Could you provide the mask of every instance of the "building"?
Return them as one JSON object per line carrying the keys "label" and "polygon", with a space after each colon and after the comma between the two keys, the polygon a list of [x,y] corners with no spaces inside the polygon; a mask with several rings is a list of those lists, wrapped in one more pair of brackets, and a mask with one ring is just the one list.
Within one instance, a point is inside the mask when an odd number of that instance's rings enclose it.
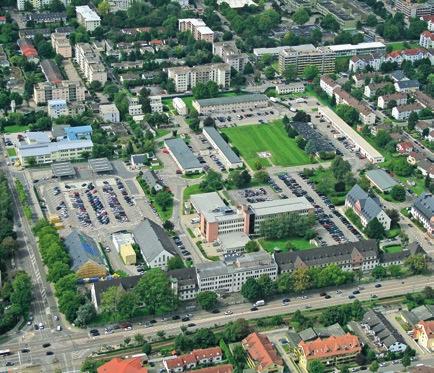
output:
{"label": "building", "polygon": [[403,142],[399,142],[396,146],[396,150],[401,154],[409,154],[414,151],[413,147],[413,143],[410,141],[401,141]]}
{"label": "building", "polygon": [[245,6],[249,6],[251,5],[256,6],[257,4],[252,0],[225,0],[227,1],[221,0],[217,0],[217,4],[221,5],[222,3],[226,3],[228,4],[230,8],[235,9],[243,8]]}
{"label": "building", "polygon": [[323,91],[330,97],[332,97],[334,94],[334,90],[338,88],[340,88],[340,86],[338,83],[328,76],[321,76],[320,81],[320,86]]}
{"label": "building", "polygon": [[241,168],[243,164],[241,160],[223,138],[217,130],[213,127],[203,127],[203,135],[217,152],[223,163],[227,169]]}
{"label": "building", "polygon": [[27,39],[26,39],[21,38],[17,40],[17,43],[20,49],[21,53],[27,60],[27,61],[32,62],[36,64],[39,62],[38,55],[38,53],[36,49],[31,41]]}
{"label": "building", "polygon": [[0,67],[4,68],[5,67],[10,67],[10,62],[9,64],[8,58],[6,54],[2,45],[0,45]]}
{"label": "building", "polygon": [[189,268],[185,268],[170,270],[167,273],[170,279],[173,292],[176,294],[181,301],[185,301],[190,300],[195,298],[198,292],[198,288],[196,270],[193,266]]}
{"label": "building", "polygon": [[420,85],[419,81],[415,80],[402,80],[404,81],[395,82],[394,85],[396,91],[399,92],[414,92],[418,90]]}
{"label": "building", "polygon": [[226,41],[224,42],[213,42],[213,54],[219,56],[224,62],[228,64],[237,71],[242,72],[245,66],[248,61],[248,55],[240,52],[233,41]]}
{"label": "building", "polygon": [[349,62],[349,70],[355,72],[362,70],[364,70],[369,67],[376,71],[378,71],[381,65],[384,61],[384,54],[379,53],[363,55],[359,56],[359,55],[352,56]]}
{"label": "building", "polygon": [[136,264],[136,253],[133,247],[135,243],[132,233],[113,233],[112,236],[112,240],[116,250],[126,265],[132,265]]}
{"label": "building", "polygon": [[162,100],[161,96],[149,96],[151,111],[153,113],[163,113],[163,107]]}
{"label": "building", "polygon": [[202,172],[203,168],[201,164],[197,158],[183,140],[179,138],[171,138],[165,140],[165,145],[168,152],[171,156],[177,165],[179,169],[183,174],[198,173]]}
{"label": "building", "polygon": [[281,357],[279,356],[277,351],[273,344],[266,335],[254,332],[250,334],[244,339],[242,340],[241,344],[247,355],[247,362],[249,366],[259,373],[283,373],[285,365]]}
{"label": "building", "polygon": [[377,199],[370,196],[357,184],[355,184],[346,197],[345,204],[345,208],[351,208],[354,212],[360,219],[362,225],[365,227],[367,226],[369,222],[376,218],[383,226],[385,230],[390,230],[391,221],[390,217],[385,213],[381,206],[381,202]]}
{"label": "building", "polygon": [[434,305],[428,305],[422,305],[414,308],[410,311],[404,310],[401,311],[401,317],[405,323],[413,327],[421,321],[430,321],[434,320]]}
{"label": "building", "polygon": [[110,12],[125,11],[131,6],[132,2],[132,0],[109,0],[110,10]]}
{"label": "building", "polygon": [[300,77],[303,73],[305,67],[312,65],[316,66],[321,74],[327,74],[335,71],[335,53],[328,47],[315,47],[311,44],[307,44],[305,45],[295,46],[284,49],[279,52],[279,63],[278,67],[280,73],[283,73],[288,66],[292,66]]}
{"label": "building", "polygon": [[68,115],[68,108],[66,100],[49,100],[47,104],[49,118],[57,118],[61,116],[65,116]]}
{"label": "building", "polygon": [[101,19],[96,12],[91,9],[88,5],[83,5],[85,6],[76,6],[75,8],[76,10],[77,22],[81,25],[88,31],[93,32],[96,28],[100,26],[101,22]]}
{"label": "building", "polygon": [[77,43],[75,46],[75,59],[81,70],[84,76],[90,83],[94,81],[99,81],[103,85],[107,82],[107,73],[105,68],[103,64],[100,59],[99,53],[88,43]]}
{"label": "building", "polygon": [[76,230],[73,230],[64,240],[64,244],[71,258],[71,268],[76,274],[80,278],[105,277],[108,273],[104,257],[97,243],[90,237]]}
{"label": "building", "polygon": [[267,252],[256,252],[237,257],[234,261],[226,262],[221,261],[215,262],[207,262],[198,264],[196,268],[198,281],[199,291],[213,291],[219,293],[226,293],[239,292],[243,284],[250,278],[258,278],[262,275],[267,275],[274,281],[277,276],[277,265],[272,257]]}
{"label": "building", "polygon": [[357,88],[360,88],[365,85],[365,81],[368,80],[370,83],[375,77],[380,76],[381,76],[379,72],[369,72],[365,73],[358,73],[353,75],[352,78],[355,84],[356,89]]}
{"label": "building", "polygon": [[129,96],[128,99],[128,109],[129,115],[133,116],[139,116],[143,115],[142,105],[139,101],[139,98],[135,96]]}
{"label": "building", "polygon": [[210,28],[206,26],[205,22],[201,19],[195,18],[189,18],[187,19],[178,19],[178,25],[179,31],[184,32],[188,31],[191,32],[195,40],[203,40],[212,43],[214,39],[214,32]]}
{"label": "building", "polygon": [[416,103],[412,103],[414,104],[409,104],[405,105],[397,106],[392,109],[392,116],[397,120],[404,120],[408,119],[411,113],[414,112],[419,113],[423,108],[420,104]]}
{"label": "building", "polygon": [[416,3],[409,0],[397,0],[395,3],[396,10],[404,14],[407,18],[420,17],[434,15],[434,4],[431,0],[424,3]]}
{"label": "building", "polygon": [[188,114],[188,109],[185,103],[181,98],[177,97],[174,97],[172,101],[172,105],[179,115],[184,115],[184,116]]}
{"label": "building", "polygon": [[248,95],[230,96],[223,97],[204,99],[193,100],[193,106],[199,114],[205,115],[218,112],[226,112],[234,110],[238,110],[245,109],[243,110],[262,108],[268,107],[269,103],[269,99],[266,95],[262,94],[246,94]]}
{"label": "building", "polygon": [[371,83],[365,86],[364,92],[364,96],[370,99],[371,98],[377,94],[377,90],[378,91],[389,85],[390,85],[391,87],[392,83],[384,82],[380,82],[382,83]]}
{"label": "building", "polygon": [[275,252],[273,255],[279,269],[279,273],[290,273],[299,268],[321,268],[330,265],[336,265],[346,271],[355,271],[360,270],[364,272],[370,271],[380,263],[380,258],[378,250],[378,246],[375,240],[362,240],[364,241],[351,242],[324,247],[313,248],[309,250],[299,251]]}
{"label": "building", "polygon": [[182,66],[167,68],[168,78],[173,80],[175,84],[175,88],[176,92],[184,92],[195,87],[199,83],[207,83],[208,81],[212,81],[222,88],[228,88],[230,84],[230,73],[231,65],[224,63],[210,63],[212,64],[207,64],[190,67],[188,66]]}
{"label": "building", "polygon": [[67,16],[66,12],[42,12],[38,13],[34,12],[32,13],[28,13],[25,18],[27,22],[33,22],[37,24],[46,23],[55,23],[66,22],[67,18]]}
{"label": "building", "polygon": [[66,35],[67,34],[59,33],[55,33],[51,34],[51,44],[56,54],[58,54],[65,58],[72,58],[72,48],[69,40]]}
{"label": "building", "polygon": [[379,163],[384,162],[384,156],[380,153],[361,136],[350,126],[328,107],[324,107],[320,106],[318,110],[319,114],[333,125],[334,128],[338,130],[340,134],[350,139],[362,156],[366,157],[371,163]]}
{"label": "building", "polygon": [[[336,20],[342,29],[347,30],[355,30],[357,26],[357,20],[347,11],[339,4],[336,3],[329,0],[323,0],[316,3],[313,11],[317,11],[324,16],[329,14],[333,16]],[[311,3],[305,2],[305,7],[314,6]],[[300,4],[299,2],[295,4]]]}
{"label": "building", "polygon": [[361,323],[362,328],[365,333],[373,338],[375,343],[378,347],[391,352],[401,352],[406,351],[407,345],[399,332],[394,328],[383,314],[373,310],[368,310],[365,314]]}
{"label": "building", "polygon": [[434,31],[434,15],[429,15],[427,16],[423,16],[419,18],[427,22],[427,27],[428,31]]}
{"label": "building", "polygon": [[411,208],[411,214],[413,218],[420,222],[427,231],[430,236],[434,236],[434,198],[432,194],[427,193],[423,193],[418,197],[417,197],[413,204]]}
{"label": "building", "polygon": [[425,93],[421,91],[415,91],[413,94],[414,99],[422,106],[425,108],[430,108],[431,110],[434,106],[434,99]]}
{"label": "building", "polygon": [[163,228],[154,222],[148,219],[146,219],[133,229],[133,233],[134,239],[139,247],[147,266],[151,268],[159,268],[166,270],[169,259],[177,255],[177,252],[173,242],[169,237]]}
{"label": "building", "polygon": [[416,324],[413,330],[413,338],[417,341],[420,346],[429,351],[434,351],[434,321],[421,321],[417,324]]}
{"label": "building", "polygon": [[101,104],[103,105],[99,105],[99,110],[101,118],[106,122],[117,123],[121,122],[120,121],[120,113],[115,104]]}
{"label": "building", "polygon": [[[50,5],[51,1],[52,0],[30,0],[29,2],[35,10],[36,9],[41,9],[42,7]],[[17,0],[17,7],[19,11],[23,11],[25,10],[25,6],[26,0]],[[66,7],[71,2],[68,0],[62,0],[61,3]]]}
{"label": "building", "polygon": [[327,369],[353,363],[361,352],[362,346],[357,336],[348,333],[343,336],[333,336],[323,339],[317,339],[309,342],[301,341],[298,346],[299,358],[299,364],[304,372],[308,372],[308,366],[309,362],[314,360],[322,362]]}
{"label": "building", "polygon": [[97,373],[148,373],[148,369],[143,366],[143,357],[125,358],[125,359],[117,357],[112,359],[106,363],[97,368]]}
{"label": "building", "polygon": [[41,61],[40,66],[43,73],[47,81],[54,84],[58,84],[62,82],[63,81],[63,77],[61,72],[59,68],[54,60],[48,60],[46,59]]}
{"label": "building", "polygon": [[340,87],[339,87],[334,90],[334,94],[337,104],[345,104],[354,107],[359,113],[359,118],[364,125],[371,125],[375,124],[376,118],[375,114],[367,104],[357,99],[347,92]]}
{"label": "building", "polygon": [[56,84],[55,83],[45,82],[38,83],[34,85],[34,89],[33,98],[36,104],[39,105],[45,104],[51,100],[65,100],[69,103],[74,101],[81,102],[85,101],[85,87],[78,81],[73,81],[65,80],[61,82]]}
{"label": "building", "polygon": [[211,348],[199,349],[195,349],[188,354],[181,355],[163,359],[163,365],[167,372],[168,373],[176,373],[185,371],[189,371],[195,368],[199,365],[204,365],[217,364],[222,362],[223,353],[219,347],[209,347]]}
{"label": "building", "polygon": [[395,185],[399,185],[397,181],[390,176],[385,170],[381,169],[375,169],[366,171],[365,175],[371,184],[373,186],[382,192],[390,192]]}
{"label": "building", "polygon": [[291,46],[277,46],[279,47],[259,48],[254,48],[253,51],[254,56],[258,58],[264,55],[269,55],[275,57],[277,57],[281,51],[282,51],[288,48],[291,48]]}
{"label": "building", "polygon": [[407,94],[403,92],[397,92],[391,94],[379,96],[377,100],[377,106],[382,109],[384,109],[388,108],[388,103],[392,102],[396,103],[396,106],[406,105],[407,103]]}
{"label": "building", "polygon": [[419,45],[424,48],[429,49],[433,48],[434,46],[434,32],[426,31],[425,31],[420,34],[420,36]]}
{"label": "building", "polygon": [[[429,160],[423,159],[417,164],[417,168],[425,178],[428,174],[430,178],[430,179],[434,179],[434,163]],[[431,133],[428,138],[429,141],[431,135]]]}
{"label": "building", "polygon": [[385,61],[388,62],[395,62],[399,64],[400,66],[403,61],[407,61],[414,62],[429,57],[429,53],[426,49],[420,48],[415,48],[411,49],[408,49],[399,51],[395,51],[391,52],[386,56]]}
{"label": "building", "polygon": [[142,180],[144,180],[150,190],[154,190],[156,192],[163,190],[164,188],[161,181],[160,180],[156,175],[153,170],[144,170],[142,176]]}
{"label": "building", "polygon": [[276,85],[275,89],[277,94],[282,95],[294,93],[302,93],[305,91],[305,87],[303,83],[299,83],[295,82],[297,83],[282,84]]}
{"label": "building", "polygon": [[329,46],[330,50],[335,53],[336,57],[346,56],[347,57],[351,56],[368,55],[375,53],[379,55],[384,55],[386,52],[386,45],[380,42],[364,42],[357,44],[347,44],[333,45]]}

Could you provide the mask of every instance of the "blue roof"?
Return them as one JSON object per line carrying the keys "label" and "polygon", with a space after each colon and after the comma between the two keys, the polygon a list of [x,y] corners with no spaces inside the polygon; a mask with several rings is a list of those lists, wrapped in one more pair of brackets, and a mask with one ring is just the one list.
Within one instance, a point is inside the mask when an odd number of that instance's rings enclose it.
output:
{"label": "blue roof", "polygon": [[92,128],[90,125],[71,127],[65,128],[65,132],[68,139],[71,140],[76,140],[85,138],[86,139],[90,139],[92,132]]}
{"label": "blue roof", "polygon": [[89,261],[92,261],[105,267],[105,262],[101,251],[94,240],[90,237],[80,232],[74,230],[65,238],[64,242],[72,260],[72,268],[75,272],[83,265]]}

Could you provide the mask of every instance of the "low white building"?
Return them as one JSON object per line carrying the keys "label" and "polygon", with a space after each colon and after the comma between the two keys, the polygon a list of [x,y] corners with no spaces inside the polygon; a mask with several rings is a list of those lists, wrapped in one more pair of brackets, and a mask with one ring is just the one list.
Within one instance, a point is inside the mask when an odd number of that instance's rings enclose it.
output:
{"label": "low white building", "polygon": [[422,193],[414,202],[411,208],[411,212],[412,216],[416,219],[423,225],[427,232],[431,237],[434,237],[434,198],[432,194],[426,193]]}
{"label": "low white building", "polygon": [[301,93],[305,91],[305,87],[303,83],[290,83],[288,84],[284,84],[276,85],[276,90],[277,94],[281,95],[293,93]]}
{"label": "low white building", "polygon": [[434,47],[434,32],[426,31],[425,31],[421,33],[419,43],[423,48],[430,49]]}
{"label": "low white building", "polygon": [[370,54],[361,56],[356,55],[351,58],[349,64],[349,70],[355,72],[367,69],[365,68],[370,67],[374,70],[377,71],[380,69],[381,65],[384,61],[384,56],[380,54]]}
{"label": "low white building", "polygon": [[413,112],[419,113],[423,108],[420,104],[416,103],[412,103],[414,104],[403,105],[394,107],[392,110],[392,116],[397,120],[407,120],[410,115]]}
{"label": "low white building", "polygon": [[131,244],[131,245],[135,244],[134,236],[130,233],[124,233],[120,232],[122,233],[116,233],[112,234],[112,241],[115,248],[118,253],[120,252],[121,246]]}
{"label": "low white building", "polygon": [[187,115],[188,113],[188,109],[185,103],[181,98],[177,97],[175,97],[172,102],[174,108],[178,113],[180,115]]}
{"label": "low white building", "polygon": [[392,101],[396,102],[396,106],[406,105],[407,103],[407,94],[402,92],[399,92],[387,95],[379,96],[377,100],[377,106],[382,109],[388,108],[387,107],[388,103]]}
{"label": "low white building", "polygon": [[193,106],[199,114],[207,115],[208,114],[213,114],[221,112],[226,112],[234,110],[242,110],[250,109],[265,108],[269,106],[269,99],[266,95],[262,94],[249,94],[243,95],[230,97],[230,96],[215,98],[204,99],[200,99],[193,101]]}
{"label": "low white building", "polygon": [[99,106],[100,114],[100,115],[105,122],[118,123],[120,122],[120,113],[115,104],[104,104]]}

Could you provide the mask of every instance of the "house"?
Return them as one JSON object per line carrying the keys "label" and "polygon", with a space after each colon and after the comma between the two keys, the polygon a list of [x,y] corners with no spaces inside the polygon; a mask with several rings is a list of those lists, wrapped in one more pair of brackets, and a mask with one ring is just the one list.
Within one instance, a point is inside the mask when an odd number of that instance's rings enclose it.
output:
{"label": "house", "polygon": [[417,91],[413,93],[414,98],[419,104],[425,108],[429,108],[430,109],[434,108],[434,99],[425,93],[420,91]]}
{"label": "house", "polygon": [[434,177],[434,163],[433,163],[429,160],[423,159],[416,165],[418,170],[422,173],[423,177],[424,176],[430,175],[429,176],[432,180]]}
{"label": "house", "polygon": [[411,165],[416,166],[418,162],[425,159],[425,156],[421,153],[417,153],[413,151],[412,153],[411,151],[407,158],[407,163],[409,163]]}
{"label": "house", "polygon": [[283,373],[284,365],[282,358],[278,354],[274,346],[267,336],[254,332],[249,335],[241,342],[243,349],[247,352],[248,358],[248,365],[258,373]]}
{"label": "house", "polygon": [[422,305],[414,308],[410,311],[405,310],[401,311],[401,316],[402,320],[411,326],[415,325],[421,321],[430,321],[434,320],[434,305]]}
{"label": "house", "polygon": [[115,104],[103,104],[99,106],[100,115],[105,122],[117,123],[120,122],[120,113]]}
{"label": "house", "polygon": [[167,273],[170,279],[173,292],[177,295],[180,300],[183,301],[190,300],[195,298],[198,292],[198,280],[196,270],[193,266],[189,268],[185,268],[170,270]]}
{"label": "house", "polygon": [[104,364],[97,368],[97,373],[148,373],[148,369],[143,366],[143,357],[138,357],[125,359],[117,357]]}
{"label": "house", "polygon": [[432,120],[420,120],[416,123],[415,128],[415,130],[422,135],[424,135],[424,133],[427,133],[426,137],[427,136],[428,136],[431,131],[434,130],[434,121]]}
{"label": "house", "polygon": [[390,78],[395,82],[401,81],[404,80],[408,80],[408,79],[405,74],[403,70],[395,70],[390,74]]}
{"label": "house", "polygon": [[345,202],[345,206],[352,209],[356,215],[358,215],[360,219],[363,226],[366,227],[370,221],[376,218],[383,226],[385,230],[390,230],[391,221],[390,217],[385,213],[381,206],[381,202],[377,199],[370,196],[356,183],[347,195]]}
{"label": "house", "polygon": [[381,76],[381,74],[377,72],[370,72],[368,73],[362,73],[354,74],[352,78],[355,84],[355,88],[359,88],[366,84],[364,83],[367,81],[370,83],[374,77]]}
{"label": "house", "polygon": [[416,103],[412,103],[414,104],[409,104],[405,105],[397,106],[392,109],[392,116],[397,120],[404,120],[408,119],[411,113],[414,112],[419,113],[423,108],[420,104]]}
{"label": "house", "polygon": [[410,141],[405,141],[398,143],[396,146],[396,150],[401,154],[410,154],[413,150],[413,143]]}
{"label": "house", "polygon": [[64,240],[64,244],[71,258],[71,268],[79,278],[105,277],[108,273],[105,259],[97,243],[92,238],[85,234],[76,230],[73,230]]}
{"label": "house", "polygon": [[158,177],[156,175],[154,171],[150,170],[145,170],[144,172],[143,170],[142,178],[145,182],[149,188],[150,190],[154,190],[156,192],[160,191],[164,189],[164,187],[162,183]]}
{"label": "house", "polygon": [[419,88],[420,84],[418,80],[402,80],[404,81],[399,81],[394,83],[395,90],[398,92],[414,92],[418,90],[419,90]]}
{"label": "house", "polygon": [[148,267],[153,268],[157,267],[166,270],[169,259],[177,255],[177,252],[173,243],[163,228],[154,222],[148,219],[146,219],[138,225],[133,231],[133,235],[136,242],[138,244],[143,257]]}
{"label": "house", "polygon": [[428,52],[426,49],[422,48],[416,48],[412,49],[408,49],[399,51],[394,51],[387,54],[385,61],[388,62],[396,62],[400,65],[403,61],[409,61],[414,62],[428,57]]}
{"label": "house", "polygon": [[377,106],[382,109],[384,109],[388,108],[388,104],[392,101],[396,102],[396,106],[404,105],[407,104],[407,94],[403,92],[398,92],[396,93],[379,96],[377,100]]}
{"label": "house", "polygon": [[327,370],[331,370],[334,367],[342,366],[347,364],[351,364],[361,352],[362,346],[358,337],[348,333],[342,336],[331,336],[325,339],[317,339],[309,342],[301,341],[298,346],[299,364],[304,372],[308,372],[308,365],[310,361],[316,360],[323,363]]}
{"label": "house", "polygon": [[374,343],[379,347],[391,352],[402,352],[407,349],[407,345],[399,332],[394,328],[383,314],[373,310],[369,310],[364,315],[361,324],[363,331],[374,339]]}
{"label": "house", "polygon": [[366,55],[356,55],[352,56],[349,62],[349,70],[355,72],[360,70],[364,70],[368,67],[372,68],[373,70],[378,71],[381,65],[384,61],[384,56],[381,54],[375,54],[371,53]]}
{"label": "house", "polygon": [[424,348],[429,351],[434,351],[434,321],[421,321],[417,324],[416,324],[413,330],[413,337],[418,343],[420,345]]}
{"label": "house", "polygon": [[373,186],[383,193],[388,192],[396,185],[399,183],[389,175],[385,170],[381,169],[374,169],[366,171],[365,175],[371,184]]}
{"label": "house", "polygon": [[220,347],[209,347],[211,348],[199,349],[194,349],[191,353],[173,357],[169,358],[163,359],[163,365],[167,372],[168,373],[176,373],[185,371],[189,371],[195,368],[199,365],[216,364],[221,363],[223,355]]}
{"label": "house", "polygon": [[392,84],[387,82],[386,82],[383,82],[379,83],[371,83],[365,86],[364,92],[364,96],[365,96],[370,99],[371,98],[373,98],[377,93],[377,91],[385,87],[389,84]]}
{"label": "house", "polygon": [[434,236],[434,199],[433,195],[425,192],[420,195],[414,202],[411,208],[411,213],[412,217],[421,223],[427,231],[430,236]]}
{"label": "house", "polygon": [[433,48],[434,46],[434,32],[432,32],[425,30],[427,31],[422,32],[420,35],[419,45],[424,48],[429,49]]}

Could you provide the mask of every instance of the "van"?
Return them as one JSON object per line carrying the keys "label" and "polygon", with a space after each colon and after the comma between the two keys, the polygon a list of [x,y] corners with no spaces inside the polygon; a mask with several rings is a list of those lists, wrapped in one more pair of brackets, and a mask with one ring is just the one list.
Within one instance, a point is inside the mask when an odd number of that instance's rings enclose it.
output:
{"label": "van", "polygon": [[257,300],[259,301],[255,302],[253,306],[256,307],[263,306],[265,305],[265,301],[263,300]]}

